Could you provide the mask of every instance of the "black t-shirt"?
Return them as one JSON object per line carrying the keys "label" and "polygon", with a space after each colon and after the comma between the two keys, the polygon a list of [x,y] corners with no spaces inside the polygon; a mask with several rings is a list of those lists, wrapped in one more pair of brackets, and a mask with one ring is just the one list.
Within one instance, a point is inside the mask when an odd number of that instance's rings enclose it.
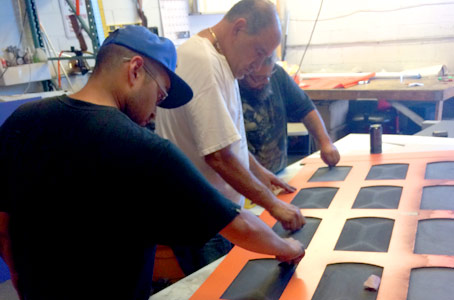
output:
{"label": "black t-shirt", "polygon": [[238,215],[239,207],[224,197],[208,183],[184,155],[174,145],[135,123],[117,109],[88,103],[63,96],[29,103],[22,106],[0,127],[0,186],[2,193],[0,200],[0,210],[10,213],[10,232],[13,250],[13,258],[19,277],[19,290],[30,299],[132,299],[148,248],[156,244],[203,244],[233,220]]}
{"label": "black t-shirt", "polygon": [[245,127],[249,150],[263,166],[275,173],[286,167],[287,163],[287,122],[300,122],[308,113],[314,109],[313,103],[303,90],[299,87],[282,67],[275,65],[276,72],[271,77],[270,82],[272,93],[271,95],[262,100],[257,99],[255,95],[246,89],[240,86],[240,91],[242,99]]}

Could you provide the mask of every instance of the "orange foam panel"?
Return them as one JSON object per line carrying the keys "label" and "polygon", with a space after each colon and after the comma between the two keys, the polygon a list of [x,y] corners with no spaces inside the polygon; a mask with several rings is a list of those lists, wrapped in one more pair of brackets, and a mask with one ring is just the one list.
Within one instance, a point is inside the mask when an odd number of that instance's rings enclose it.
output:
{"label": "orange foam panel", "polygon": [[[328,209],[301,209],[304,216],[322,219],[306,251],[306,255],[298,265],[294,274],[279,300],[311,300],[327,265],[338,263],[361,263],[379,266],[383,268],[381,283],[377,296],[378,300],[407,300],[410,274],[412,269],[426,267],[443,267],[454,268],[454,256],[440,255],[414,254],[414,247],[418,221],[428,219],[454,219],[454,211],[446,210],[420,210],[421,195],[425,186],[454,185],[454,180],[429,180],[424,178],[427,163],[436,162],[454,162],[454,151],[380,154],[357,156],[344,156],[337,166],[352,166],[352,168],[344,181],[318,182],[307,182],[319,168],[327,166],[319,159],[311,158],[303,160],[304,166],[289,183],[298,189],[316,187],[334,187],[339,188]],[[333,250],[347,220],[362,217],[375,217],[395,220],[387,252],[344,251]],[[252,259],[269,258],[270,256],[254,253],[235,246],[222,262],[194,294],[190,299],[195,300],[219,299],[248,261]],[[386,185],[403,187],[398,209],[351,209],[359,191],[363,187]],[[371,166],[383,164],[409,164],[405,180],[365,180]],[[259,217],[271,227],[277,222],[266,211]],[[296,193],[279,196],[284,202],[291,202]]]}

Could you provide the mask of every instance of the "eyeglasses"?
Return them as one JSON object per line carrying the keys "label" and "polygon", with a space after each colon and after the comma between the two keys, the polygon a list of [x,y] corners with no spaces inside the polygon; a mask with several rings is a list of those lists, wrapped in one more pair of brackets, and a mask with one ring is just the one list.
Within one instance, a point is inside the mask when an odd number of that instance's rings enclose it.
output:
{"label": "eyeglasses", "polygon": [[254,83],[259,84],[265,82],[269,82],[272,75],[276,72],[276,68],[272,68],[274,69],[267,75],[259,75],[249,74],[247,75]]}
{"label": "eyeglasses", "polygon": [[[144,63],[143,66],[143,67],[145,71],[155,82],[159,88],[160,90],[159,96],[158,100],[156,104],[157,105],[161,104],[168,96],[168,94],[165,88],[161,85],[152,71]],[[128,62],[133,58],[129,58],[125,57],[123,58],[124,62]]]}

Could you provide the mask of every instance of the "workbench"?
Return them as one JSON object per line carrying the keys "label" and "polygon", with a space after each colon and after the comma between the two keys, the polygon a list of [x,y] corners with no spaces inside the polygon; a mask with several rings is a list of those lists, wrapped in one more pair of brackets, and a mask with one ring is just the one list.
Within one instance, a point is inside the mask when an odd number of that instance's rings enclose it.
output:
{"label": "workbench", "polygon": [[[448,138],[417,136],[391,135],[383,135],[383,153],[397,154],[406,153],[428,152],[446,150],[454,150],[454,139]],[[149,300],[182,300],[189,299],[192,295],[219,265],[224,257],[207,266],[152,296]],[[351,134],[339,140],[335,144],[343,158],[364,155],[368,155],[370,150],[369,145],[370,140],[368,134]],[[298,162],[289,166],[278,175],[286,181],[290,179],[304,167]],[[310,156],[310,158],[319,158],[319,153],[317,152]],[[257,209],[256,213],[262,212]]]}
{"label": "workbench", "polygon": [[[435,120],[441,120],[443,112],[443,103],[450,98],[454,97],[454,82],[440,82],[437,77],[426,77],[418,79],[406,79],[401,82],[400,79],[371,79],[369,83],[356,85],[348,88],[324,89],[303,89],[313,101],[350,100],[387,100],[399,111],[404,114],[417,123],[422,123],[416,114],[404,106],[401,102],[411,101],[426,102],[435,104]],[[424,86],[409,86],[410,83],[420,83]]]}
{"label": "workbench", "polygon": [[454,120],[444,120],[440,121],[433,121],[431,126],[429,126],[419,132],[415,133],[415,135],[424,136],[434,136],[445,137],[454,138]]}

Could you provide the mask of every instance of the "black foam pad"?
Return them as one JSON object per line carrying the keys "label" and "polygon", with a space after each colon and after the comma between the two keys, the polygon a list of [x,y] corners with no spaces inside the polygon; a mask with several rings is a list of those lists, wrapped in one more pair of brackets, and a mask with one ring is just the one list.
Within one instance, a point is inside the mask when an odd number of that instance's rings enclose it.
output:
{"label": "black foam pad", "polygon": [[353,208],[359,208],[382,209],[397,209],[400,201],[402,191],[402,187],[392,186],[372,186],[370,187],[365,187],[361,188],[357,196],[353,205]]}
{"label": "black foam pad", "polygon": [[413,269],[411,272],[407,300],[425,300],[429,299],[446,300],[452,300],[454,297],[454,269],[450,268],[441,268],[425,268]]}
{"label": "black foam pad", "polygon": [[272,229],[281,237],[286,238],[291,237],[299,241],[307,248],[313,236],[321,221],[320,219],[316,218],[306,217],[306,224],[300,230],[292,232],[283,228],[280,222],[278,222],[274,225]]}
{"label": "black foam pad", "polygon": [[381,165],[374,165],[370,170],[366,178],[366,180],[384,180],[401,179],[405,179],[408,169],[408,164],[385,164]]}
{"label": "black foam pad", "polygon": [[454,220],[450,219],[431,219],[427,220],[422,220],[418,222],[414,251],[415,253],[422,254],[450,255],[454,255]]}
{"label": "black foam pad", "polygon": [[346,166],[340,166],[338,167],[322,167],[317,170],[309,180],[309,182],[314,182],[335,181],[341,181],[345,180],[346,177],[350,171],[352,167]]}
{"label": "black foam pad", "polygon": [[387,252],[394,223],[394,220],[381,218],[360,218],[350,219],[346,222],[334,250],[358,251]]}
{"label": "black foam pad", "polygon": [[364,289],[363,284],[368,278],[369,276],[373,274],[381,277],[383,269],[381,267],[365,264],[347,263],[328,265],[324,272],[322,277],[312,299],[313,300],[374,300],[377,296],[377,292],[368,291]]}
{"label": "black foam pad", "polygon": [[292,204],[300,208],[328,208],[331,202],[338,190],[338,188],[328,187],[317,187],[315,188],[309,188],[301,189],[298,193],[294,198],[291,203]]}
{"label": "black foam pad", "polygon": [[453,180],[454,178],[454,162],[433,162],[435,163],[431,163],[427,164],[426,168],[425,179],[440,179]]}
{"label": "black foam pad", "polygon": [[275,300],[279,299],[285,289],[295,270],[296,266],[281,263],[274,259],[258,259],[248,261],[247,263],[220,298],[222,299],[235,300]]}
{"label": "black foam pad", "polygon": [[428,186],[423,188],[423,192],[420,207],[421,209],[434,210],[454,210],[454,186]]}

